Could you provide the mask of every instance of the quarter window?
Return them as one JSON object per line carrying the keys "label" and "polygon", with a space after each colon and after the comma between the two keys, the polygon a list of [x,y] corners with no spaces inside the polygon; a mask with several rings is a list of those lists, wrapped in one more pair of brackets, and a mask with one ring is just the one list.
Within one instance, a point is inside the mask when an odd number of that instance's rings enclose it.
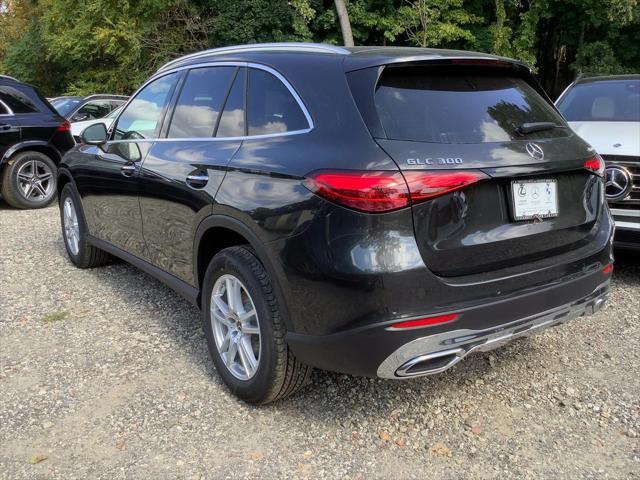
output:
{"label": "quarter window", "polygon": [[246,68],[241,68],[237,73],[236,78],[226,101],[219,123],[216,134],[217,137],[237,137],[245,135],[245,113],[244,102],[245,98],[246,72]]}
{"label": "quarter window", "polygon": [[168,136],[172,138],[191,138],[212,137],[221,109],[237,67],[209,67],[193,69],[188,73],[172,118]]}
{"label": "quarter window", "polygon": [[0,100],[15,113],[30,113],[37,112],[37,108],[28,96],[18,89],[10,86],[5,86],[0,89]]}
{"label": "quarter window", "polygon": [[265,71],[251,68],[249,72],[249,80],[247,104],[248,135],[259,135],[281,133],[307,129],[309,125],[299,105],[291,93],[281,81],[273,75]]}
{"label": "quarter window", "polygon": [[127,106],[118,119],[114,135],[114,140],[139,139],[152,139],[157,138],[165,110],[178,78],[178,73],[174,72],[157,79],[145,86]]}

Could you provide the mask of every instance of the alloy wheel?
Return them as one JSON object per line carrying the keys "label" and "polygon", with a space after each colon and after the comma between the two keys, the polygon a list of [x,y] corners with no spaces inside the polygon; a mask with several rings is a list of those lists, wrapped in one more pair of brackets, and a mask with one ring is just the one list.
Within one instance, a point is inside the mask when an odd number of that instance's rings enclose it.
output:
{"label": "alloy wheel", "polygon": [[20,166],[17,172],[17,179],[20,193],[27,200],[43,201],[51,197],[54,187],[54,179],[52,170],[46,163],[40,160],[33,159],[26,162]]}
{"label": "alloy wheel", "polygon": [[248,380],[254,376],[259,366],[261,349],[259,320],[254,303],[245,285],[236,276],[225,274],[217,279],[213,287],[210,305],[212,328],[217,349],[224,364],[235,377],[241,380]]}
{"label": "alloy wheel", "polygon": [[63,207],[63,226],[66,243],[70,251],[73,255],[77,255],[79,251],[79,227],[77,214],[72,198],[68,197],[64,200]]}

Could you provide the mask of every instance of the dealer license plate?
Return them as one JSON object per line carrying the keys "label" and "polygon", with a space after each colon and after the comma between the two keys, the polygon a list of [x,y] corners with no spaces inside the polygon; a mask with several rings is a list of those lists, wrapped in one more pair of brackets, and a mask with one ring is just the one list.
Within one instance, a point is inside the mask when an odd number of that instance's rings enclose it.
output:
{"label": "dealer license plate", "polygon": [[515,221],[524,220],[550,218],[558,216],[558,203],[557,180],[553,179],[546,179],[542,180],[522,180],[512,181],[513,207],[513,213]]}

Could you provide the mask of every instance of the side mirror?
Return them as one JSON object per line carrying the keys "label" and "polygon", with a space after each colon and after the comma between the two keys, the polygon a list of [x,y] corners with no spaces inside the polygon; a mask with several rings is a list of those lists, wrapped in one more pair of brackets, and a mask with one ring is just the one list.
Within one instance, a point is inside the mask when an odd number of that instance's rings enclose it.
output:
{"label": "side mirror", "polygon": [[89,126],[82,131],[81,136],[82,143],[89,145],[101,145],[106,143],[108,135],[107,128],[104,123],[98,123]]}

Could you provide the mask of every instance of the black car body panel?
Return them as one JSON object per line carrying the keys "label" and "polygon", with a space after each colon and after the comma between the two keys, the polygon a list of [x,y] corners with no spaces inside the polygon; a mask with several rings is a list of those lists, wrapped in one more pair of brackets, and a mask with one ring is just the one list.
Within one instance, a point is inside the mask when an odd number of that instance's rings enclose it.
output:
{"label": "black car body panel", "polygon": [[[518,62],[485,55],[422,49],[344,49],[337,47],[260,47],[203,52],[165,65],[146,85],[176,73],[155,123],[143,127],[158,133],[148,138],[139,131],[133,139],[118,124],[128,107],[114,123],[111,139],[103,146],[80,145],[65,156],[60,184],[74,182],[81,197],[91,236],[96,245],[125,258],[168,283],[197,304],[209,255],[238,242],[250,244],[273,279],[288,333],[287,340],[297,356],[311,365],[357,374],[376,375],[381,364],[405,343],[456,328],[493,328],[571,304],[577,316],[600,306],[608,291],[609,271],[601,271],[611,263],[612,222],[604,201],[601,177],[585,168],[585,161],[594,156],[586,144],[568,130],[546,139],[544,134],[533,136],[545,158],[533,158],[526,148],[531,139],[475,144],[444,144],[389,140],[370,102],[383,65],[432,61],[477,60],[463,68],[501,68],[539,90],[528,69]],[[172,138],[168,133],[191,68],[237,67],[231,78],[249,75],[247,91],[251,92],[254,70],[267,72],[285,83],[306,119],[296,130],[250,135],[252,103],[243,102],[245,135],[209,138]],[[378,213],[359,211],[312,192],[307,179],[318,172],[364,171],[392,175],[435,171],[478,171],[486,180],[426,201]],[[515,222],[510,211],[510,182],[516,179],[545,179],[551,177],[558,181],[560,214],[554,218]],[[398,332],[387,330],[394,322],[458,311],[460,318],[451,324]],[[462,158],[462,163],[418,164],[407,159]],[[279,114],[269,121],[274,124],[287,121]],[[555,112],[549,99],[539,96],[549,110]]]}

